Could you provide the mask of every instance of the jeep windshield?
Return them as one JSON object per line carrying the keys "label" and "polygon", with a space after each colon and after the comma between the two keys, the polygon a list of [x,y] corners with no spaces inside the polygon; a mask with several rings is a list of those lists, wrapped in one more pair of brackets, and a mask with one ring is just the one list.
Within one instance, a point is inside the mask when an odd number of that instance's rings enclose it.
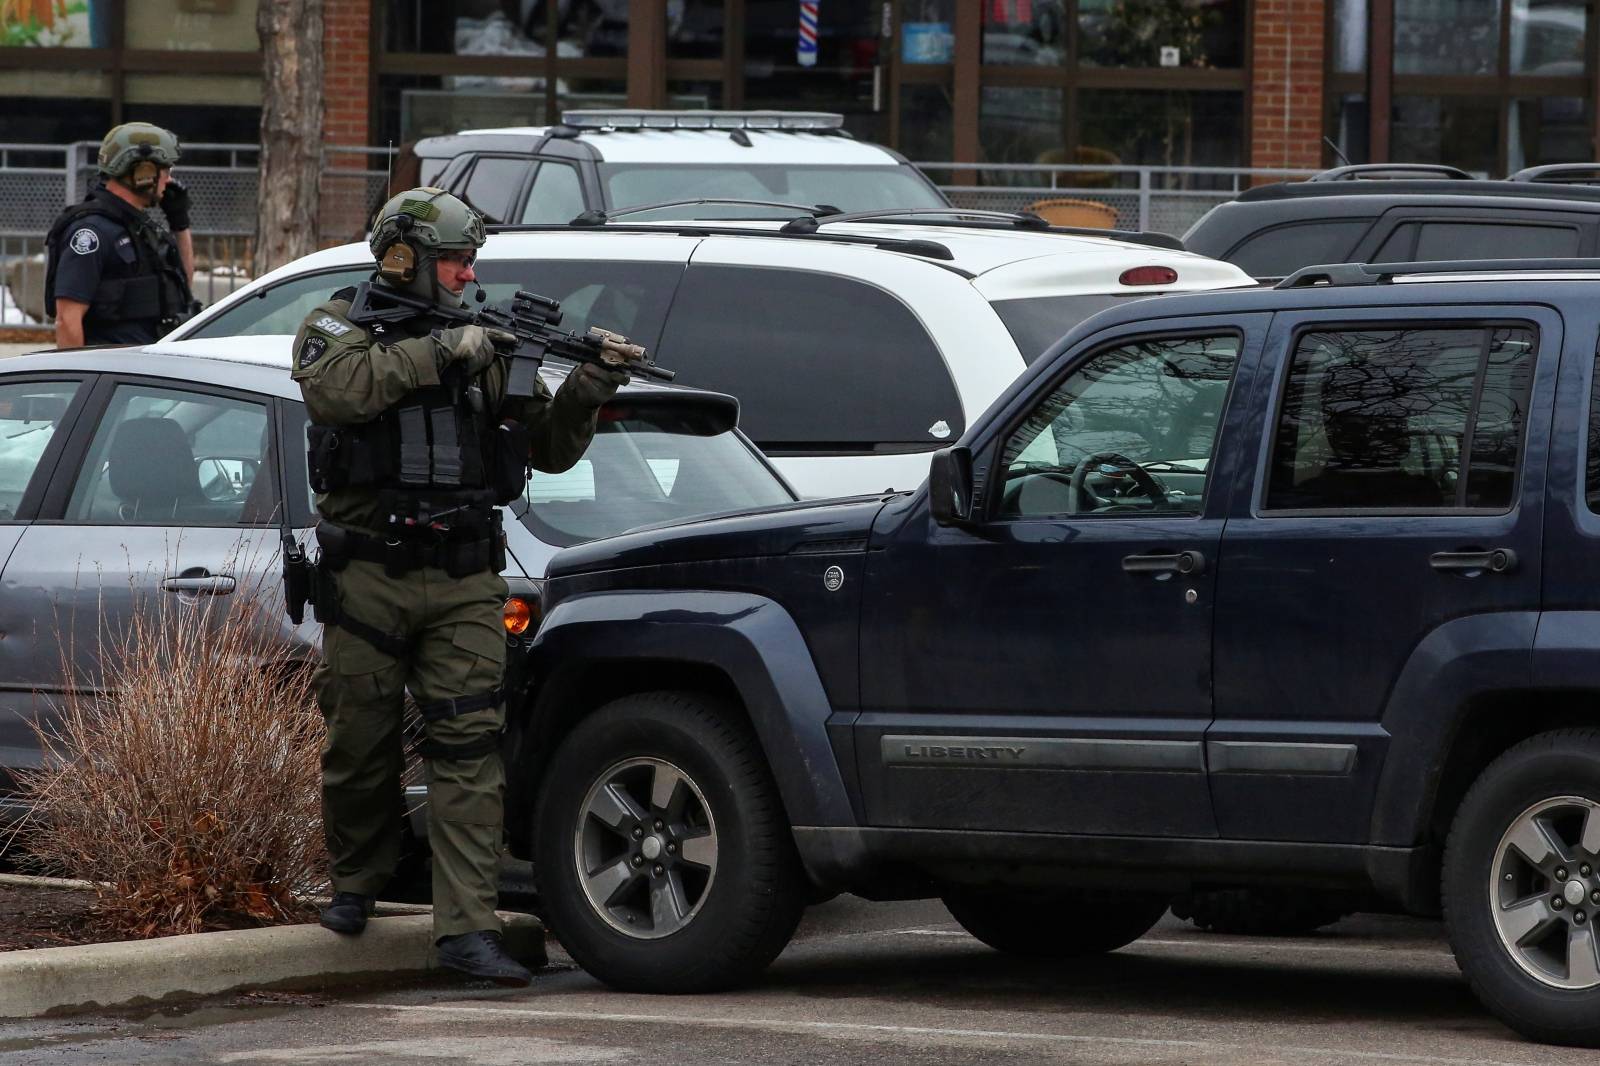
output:
{"label": "jeep windshield", "polygon": [[[828,204],[846,212],[898,208],[932,208],[948,206],[944,196],[918,171],[909,165],[886,166],[760,165],[602,164],[598,165],[609,208],[703,198],[776,201],[807,205]],[[788,217],[793,213],[775,209],[711,206],[673,208],[634,216],[635,220],[658,220],[715,217]]]}
{"label": "jeep windshield", "polygon": [[635,527],[720,512],[791,502],[796,497],[745,440],[698,406],[681,403],[663,405],[624,397],[604,406],[593,442],[573,469],[555,475],[535,470],[520,504],[512,508],[529,531],[546,543],[564,547],[613,535]]}

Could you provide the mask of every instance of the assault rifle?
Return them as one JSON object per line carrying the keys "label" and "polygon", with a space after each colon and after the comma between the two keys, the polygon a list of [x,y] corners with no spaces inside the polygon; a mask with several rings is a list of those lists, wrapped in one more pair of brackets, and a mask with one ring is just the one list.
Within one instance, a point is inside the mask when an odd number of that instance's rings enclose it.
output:
{"label": "assault rifle", "polygon": [[[664,381],[672,381],[676,373],[656,365],[648,356],[621,365],[605,356],[601,343],[606,339],[623,340],[618,335],[592,325],[587,336],[558,329],[562,316],[560,302],[525,291],[517,290],[506,307],[485,307],[478,310],[445,307],[405,292],[364,282],[357,287],[347,319],[358,325],[402,322],[424,313],[454,324],[474,324],[511,333],[517,338],[517,348],[500,354],[511,363],[506,395],[516,397],[535,396],[538,371],[547,355],[575,363],[592,363],[612,370],[618,369]],[[480,304],[485,297],[480,287],[477,297]]]}

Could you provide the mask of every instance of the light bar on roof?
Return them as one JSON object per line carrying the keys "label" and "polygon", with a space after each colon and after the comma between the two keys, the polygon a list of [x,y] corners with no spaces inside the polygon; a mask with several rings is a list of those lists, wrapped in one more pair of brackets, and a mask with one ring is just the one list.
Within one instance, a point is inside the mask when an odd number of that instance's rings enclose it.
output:
{"label": "light bar on roof", "polygon": [[576,110],[563,112],[562,124],[581,129],[664,129],[669,128],[702,129],[815,130],[841,129],[844,117],[837,113],[772,111],[664,110],[619,109],[615,110]]}

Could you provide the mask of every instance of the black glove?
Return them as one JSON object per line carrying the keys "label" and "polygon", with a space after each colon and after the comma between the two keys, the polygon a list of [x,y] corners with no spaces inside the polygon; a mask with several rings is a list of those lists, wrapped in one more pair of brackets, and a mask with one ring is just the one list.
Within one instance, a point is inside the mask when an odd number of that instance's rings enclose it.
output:
{"label": "black glove", "polygon": [[174,233],[191,229],[190,209],[191,205],[189,192],[183,184],[175,179],[170,179],[160,201],[160,206],[168,221],[170,228]]}

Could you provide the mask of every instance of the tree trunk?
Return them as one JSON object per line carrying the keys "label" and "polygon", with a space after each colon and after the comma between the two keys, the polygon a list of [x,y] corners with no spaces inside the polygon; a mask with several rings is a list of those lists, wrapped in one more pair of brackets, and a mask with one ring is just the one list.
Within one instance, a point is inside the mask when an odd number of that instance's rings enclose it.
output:
{"label": "tree trunk", "polygon": [[324,114],[323,65],[324,0],[260,0],[256,25],[263,54],[263,95],[257,228],[252,268],[255,277],[317,249],[316,221],[319,217],[322,132]]}

